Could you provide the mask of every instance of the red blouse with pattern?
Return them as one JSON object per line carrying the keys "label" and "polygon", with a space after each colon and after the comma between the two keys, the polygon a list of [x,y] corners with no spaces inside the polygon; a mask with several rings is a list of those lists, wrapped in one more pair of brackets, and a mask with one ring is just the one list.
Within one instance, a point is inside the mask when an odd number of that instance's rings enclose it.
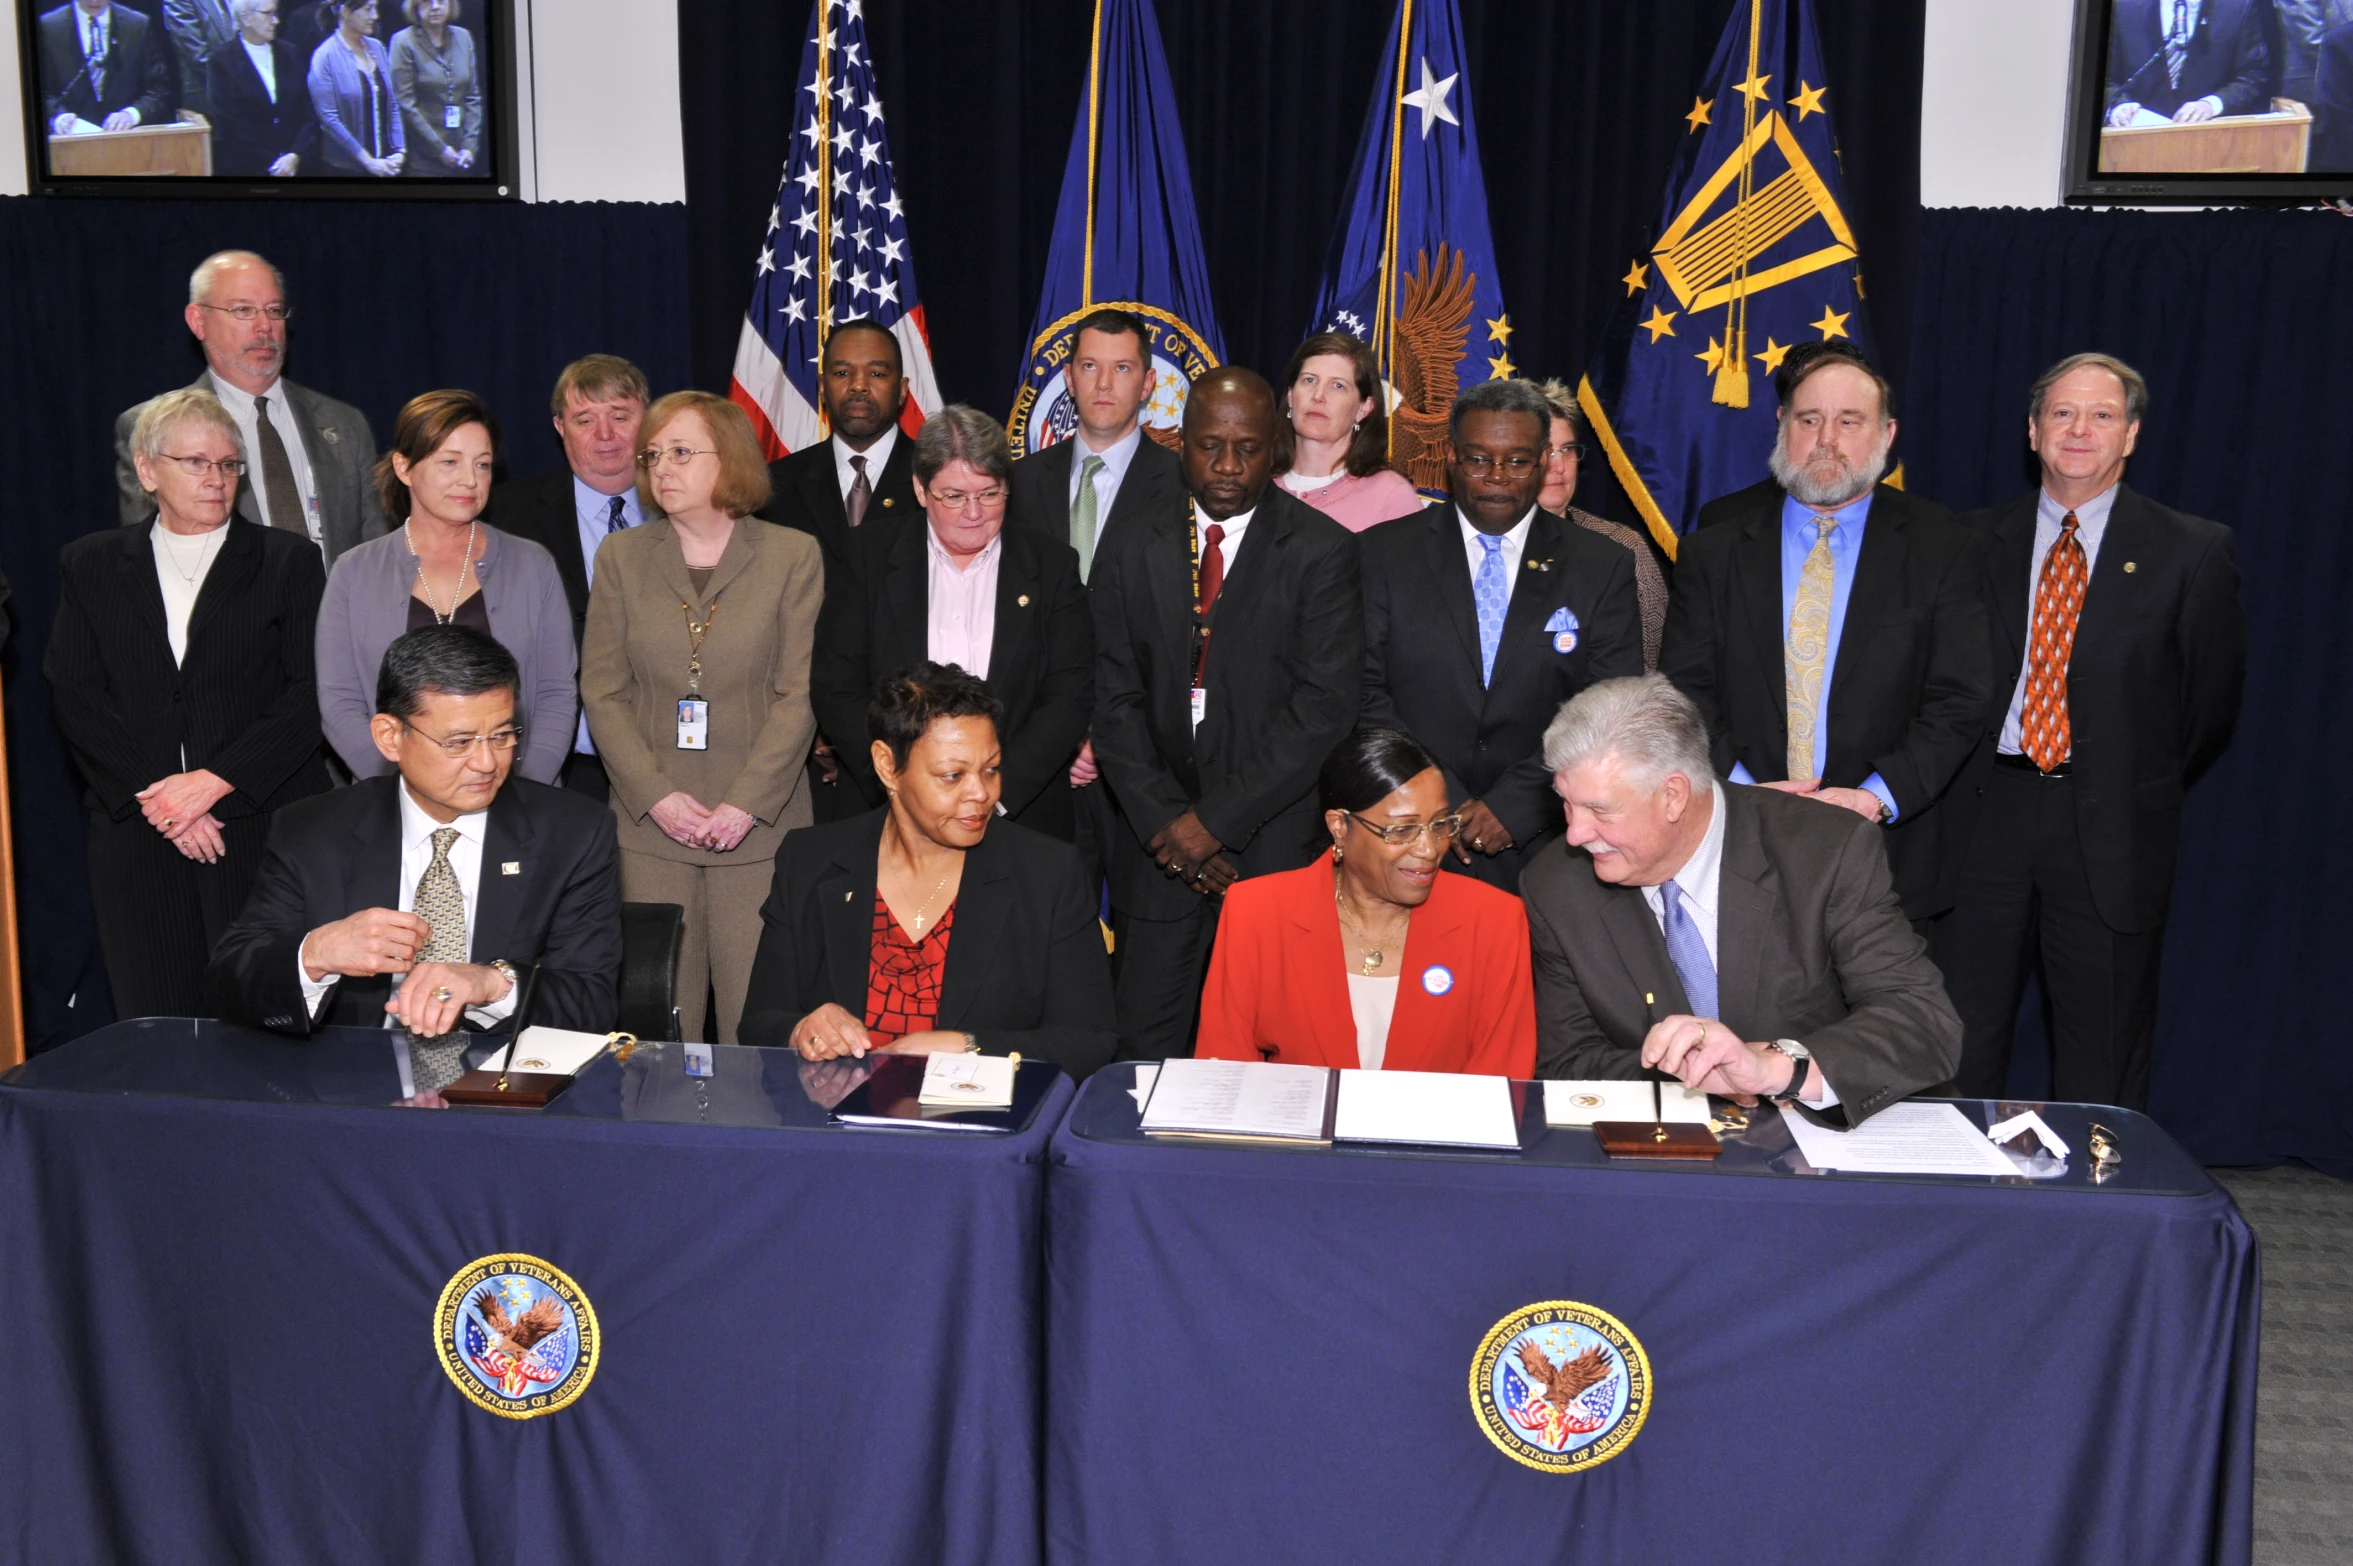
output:
{"label": "red blouse with pattern", "polygon": [[869,1034],[879,1039],[895,1040],[934,1029],[955,911],[952,901],[920,941],[911,940],[893,917],[885,899],[876,896],[864,1021]]}

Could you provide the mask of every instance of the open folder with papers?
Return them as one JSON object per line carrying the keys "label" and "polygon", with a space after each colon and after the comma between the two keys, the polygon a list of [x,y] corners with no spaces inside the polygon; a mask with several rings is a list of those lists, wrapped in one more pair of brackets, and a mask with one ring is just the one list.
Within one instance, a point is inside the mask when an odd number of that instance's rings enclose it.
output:
{"label": "open folder with papers", "polygon": [[1511,1083],[1501,1077],[1357,1070],[1210,1060],[1173,1060],[1161,1063],[1142,1108],[1140,1129],[1163,1138],[1314,1145],[1343,1141],[1502,1150],[1518,1149],[1518,1113]]}

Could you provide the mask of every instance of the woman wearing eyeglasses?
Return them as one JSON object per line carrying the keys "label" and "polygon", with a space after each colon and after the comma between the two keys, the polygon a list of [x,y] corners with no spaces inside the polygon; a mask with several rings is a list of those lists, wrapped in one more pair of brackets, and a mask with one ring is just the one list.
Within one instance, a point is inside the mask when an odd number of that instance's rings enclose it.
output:
{"label": "woman wearing eyeglasses", "polygon": [[252,888],[271,811],[327,787],[313,677],[313,627],[324,582],[319,552],[304,535],[235,519],[242,450],[234,419],[211,393],[187,388],[147,403],[131,433],[134,468],[152,506],[146,526],[105,529],[75,541],[61,554],[61,600],[44,661],[59,725],[85,783],[90,886],[116,1010],[121,1017],[197,1015],[207,955]]}
{"label": "woman wearing eyeglasses", "polygon": [[376,473],[378,492],[395,530],[343,553],[330,575],[316,633],[319,700],[327,740],[355,778],[386,775],[393,770],[370,734],[383,653],[400,634],[430,625],[455,623],[491,635],[515,657],[522,673],[517,715],[523,732],[513,770],[530,781],[555,784],[572,747],[578,703],[570,610],[554,558],[538,543],[503,532],[480,521],[491,485],[499,427],[486,404],[469,391],[446,389],[423,393],[403,407]]}
{"label": "woman wearing eyeglasses", "polygon": [[[1089,605],[1072,546],[1035,529],[1005,529],[1012,460],[1006,434],[992,417],[964,405],[949,405],[928,419],[913,445],[913,487],[924,518],[917,524],[862,528],[847,537],[842,558],[831,565],[811,671],[819,728],[829,734],[859,734],[882,676],[925,659],[983,678],[1002,703],[1002,809],[1022,825],[1070,841],[1076,813],[1067,773],[1091,722],[1094,641]],[[841,763],[872,809],[886,802],[873,759],[860,747],[844,746]]]}
{"label": "woman wearing eyeglasses", "polygon": [[1646,540],[1632,528],[1573,507],[1580,463],[1584,456],[1583,418],[1571,389],[1554,378],[1539,387],[1552,412],[1544,458],[1544,481],[1537,504],[1549,513],[1622,545],[1632,552],[1645,672],[1655,673],[1670,593],[1661,567]]}
{"label": "woman wearing eyeglasses", "polygon": [[1355,1068],[1458,1072],[1529,1079],[1534,1073],[1536,1035],[1527,921],[1520,899],[1466,876],[1440,873],[1439,862],[1460,830],[1439,765],[1413,737],[1395,729],[1361,729],[1342,742],[1322,767],[1318,789],[1334,853],[1300,869],[1243,880],[1227,892],[1201,1004],[1196,1056]]}
{"label": "woman wearing eyeglasses", "polygon": [[[607,772],[618,829],[624,900],[675,903],[686,910],[676,992],[682,1039],[736,1043],[776,853],[786,834],[813,820],[803,768],[816,730],[809,695],[810,655],[826,577],[817,540],[754,516],[772,493],[763,452],[742,408],[705,392],[677,392],[654,402],[642,422],[639,494],[648,522],[608,536],[598,550],[583,640],[581,691],[591,734]],[[716,999],[716,1029],[707,1027],[705,991]]]}

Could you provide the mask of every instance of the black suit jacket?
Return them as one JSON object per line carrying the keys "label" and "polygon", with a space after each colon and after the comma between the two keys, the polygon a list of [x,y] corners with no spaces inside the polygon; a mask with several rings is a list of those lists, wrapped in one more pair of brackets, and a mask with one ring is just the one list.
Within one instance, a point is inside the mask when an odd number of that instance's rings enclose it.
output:
{"label": "black suit jacket", "polygon": [[[1941,506],[1883,484],[1874,492],[1830,679],[1826,786],[1856,787],[1877,772],[1893,795],[1900,816],[1886,831],[1888,860],[1908,917],[1927,918],[1950,906],[1956,856],[1947,850],[1948,822],[1941,805],[1974,744],[1991,683],[1982,548]],[[1716,767],[1727,774],[1737,761],[1757,783],[1783,780],[1788,774],[1780,488],[1755,495],[1745,513],[1685,536],[1660,655],[1660,669],[1697,702],[1709,723]]]}
{"label": "black suit jacket", "polygon": [[86,783],[88,806],[113,819],[127,820],[140,810],[136,794],[163,776],[208,768],[235,787],[212,811],[223,820],[259,815],[327,788],[314,671],[314,630],[325,579],[317,548],[297,536],[232,517],[225,527],[190,617],[185,660],[173,662],[149,527],[116,527],[75,540],[61,553],[61,603],[44,659],[55,715]]}
{"label": "black suit jacket", "polygon": [[[1116,1040],[1112,990],[1097,909],[1097,898],[1072,847],[1000,820],[966,856],[946,958],[936,1028],[977,1034],[984,1052],[1052,1060],[1080,1079],[1110,1059]],[[746,1045],[785,1047],[798,1020],[830,1001],[863,1020],[866,1006],[881,837],[889,812],[880,810],[850,820],[804,828],[788,836],[779,852],[739,1036]]]}
{"label": "black suit jacket", "polygon": [[[399,907],[401,863],[399,777],[371,778],[291,806],[276,814],[254,890],[215,950],[205,979],[208,1008],[219,1018],[301,1036],[328,1024],[381,1026],[392,982],[384,975],[344,978],[331,992],[315,1025],[304,1007],[297,967],[301,943],[310,931],[365,909]],[[614,816],[604,804],[511,775],[489,808],[470,942],[471,961],[507,960],[519,970],[541,965],[529,1023],[600,1033],[612,1027],[622,946]]]}
{"label": "black suit jacket", "polygon": [[2307,167],[2318,172],[2353,172],[2353,21],[2336,25],[2323,34],[2318,48],[2312,107],[2316,120]]}
{"label": "black suit jacket", "polygon": [[1784,493],[1777,481],[1768,477],[1758,483],[1708,501],[1701,507],[1694,524],[1694,531],[1716,526],[1728,520],[1745,519],[1754,511],[1768,503],[1777,509]]}
{"label": "black suit jacket", "polygon": [[[1362,687],[1364,623],[1357,539],[1270,483],[1248,524],[1209,621],[1206,718],[1195,732],[1190,716],[1195,620],[1190,500],[1183,493],[1101,538],[1090,583],[1097,651],[1094,745],[1099,766],[1139,847],[1192,808],[1244,876],[1298,868],[1329,844],[1315,801],[1315,780],[1330,752],[1356,725]],[[1183,917],[1200,896],[1165,876],[1143,853],[1121,853],[1108,858],[1112,898],[1125,913],[1159,920]]]}
{"label": "black suit jacket", "polygon": [[38,27],[44,136],[57,115],[69,111],[93,123],[102,123],[107,116],[124,108],[136,108],[142,128],[172,122],[177,98],[165,34],[149,15],[115,4],[110,9],[108,40],[102,71],[103,94],[93,94],[87,77],[74,5],[67,3],[39,16]]}
{"label": "black suit jacket", "polygon": [[212,119],[214,172],[219,175],[269,177],[271,163],[290,153],[309,163],[319,134],[307,87],[307,64],[282,37],[271,45],[278,95],[274,102],[239,39],[214,49],[205,60],[205,91]]}
{"label": "black suit jacket", "polygon": [[[2119,486],[2085,595],[2067,672],[2077,827],[2096,908],[2109,927],[2128,933],[2155,929],[2165,916],[2175,866],[2184,790],[2222,753],[2237,718],[2244,688],[2247,638],[2230,528],[2178,512]],[[1955,795],[1962,826],[1973,821],[2024,660],[2034,587],[2033,554],[2038,490],[1959,519],[1985,542],[1992,597],[1993,681],[1974,752]]]}
{"label": "black suit jacket", "polygon": [[[1003,808],[1022,824],[1068,841],[1075,827],[1068,771],[1091,722],[1094,680],[1092,620],[1072,547],[1008,525],[1002,534],[987,682],[1006,707],[1001,731]],[[885,803],[868,744],[867,713],[882,678],[928,655],[929,524],[919,518],[910,525],[869,534],[863,527],[847,538],[848,563],[831,556],[811,669],[811,697],[820,727],[830,734],[856,738],[836,741],[844,768],[871,809]]]}
{"label": "black suit jacket", "polygon": [[[1069,540],[1070,488],[1081,440],[1072,436],[1013,464],[1007,528],[1029,531],[1067,545]],[[1175,453],[1160,446],[1146,431],[1116,492],[1109,516],[1098,517],[1097,552],[1112,526],[1136,526],[1138,518],[1154,515],[1174,504],[1181,504],[1184,491],[1181,465]]]}
{"label": "black suit jacket", "polygon": [[507,533],[533,541],[547,550],[554,558],[572,612],[576,650],[583,639],[590,585],[581,546],[573,475],[567,468],[548,475],[509,481],[494,488],[482,519]]}
{"label": "black suit jacket", "polygon": [[[1849,812],[1767,790],[1726,783],[1721,791],[1726,815],[1718,894],[1718,1013],[1744,1041],[1796,1040],[1808,1047],[1842,1103],[1831,1114],[1855,1124],[1893,1101],[1946,1081],[1958,1062],[1962,1028],[1936,969],[1897,903],[1878,830]],[[1645,1078],[1639,1048],[1655,1020],[1691,1010],[1659,925],[1638,888],[1599,881],[1587,854],[1560,841],[1548,846],[1522,877],[1531,934],[1538,1022],[1538,1077],[1577,1080]]]}
{"label": "black suit jacket", "polygon": [[[1366,619],[1366,658],[1361,722],[1407,730],[1438,758],[1455,804],[1477,797],[1492,809],[1520,847],[1492,858],[1475,852],[1470,872],[1507,889],[1516,889],[1520,870],[1545,837],[1565,824],[1540,752],[1543,733],[1563,703],[1596,681],[1645,672],[1632,557],[1625,547],[1536,509],[1499,637],[1492,680],[1482,684],[1472,573],[1457,509],[1446,501],[1359,534]],[[1547,625],[1563,610],[1578,621],[1571,650],[1562,653]]]}
{"label": "black suit jacket", "polygon": [[[832,438],[828,437],[768,465],[774,493],[758,514],[769,521],[806,532],[841,555],[851,532],[835,466]],[[919,514],[912,483],[913,439],[901,428],[880,475],[869,475],[874,494],[859,531],[892,529]]]}
{"label": "black suit jacket", "polygon": [[2172,0],[2115,0],[2108,61],[2106,108],[2129,100],[2168,118],[2183,104],[2211,95],[2221,99],[2224,115],[2255,113],[2267,109],[2272,77],[2262,19],[2253,0],[2203,0],[2178,83],[2170,82],[2163,53],[2165,20]]}

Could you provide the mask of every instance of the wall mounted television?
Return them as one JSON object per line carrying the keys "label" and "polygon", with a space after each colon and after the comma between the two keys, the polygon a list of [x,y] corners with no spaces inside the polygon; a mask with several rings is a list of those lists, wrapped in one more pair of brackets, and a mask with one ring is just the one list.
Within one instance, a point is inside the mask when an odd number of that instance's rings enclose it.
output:
{"label": "wall mounted television", "polygon": [[17,0],[20,71],[31,191],[43,195],[513,199],[519,196],[513,0]]}

